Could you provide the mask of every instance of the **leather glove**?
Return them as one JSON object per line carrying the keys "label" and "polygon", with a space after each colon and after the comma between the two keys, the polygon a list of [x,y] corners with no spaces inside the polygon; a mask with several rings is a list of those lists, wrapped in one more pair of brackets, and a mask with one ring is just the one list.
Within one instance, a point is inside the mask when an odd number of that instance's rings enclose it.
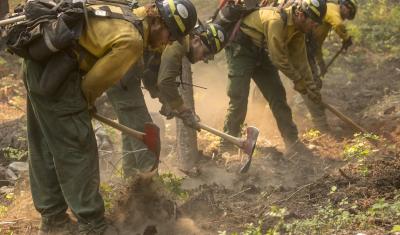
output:
{"label": "leather glove", "polygon": [[170,109],[167,105],[163,104],[159,112],[161,115],[165,116],[167,120],[169,120],[173,118],[174,117],[171,107]]}
{"label": "leather glove", "polygon": [[345,50],[346,50],[353,44],[352,39],[352,37],[349,37],[348,39],[342,42],[342,46],[344,49]]}
{"label": "leather glove", "polygon": [[186,110],[181,111],[178,115],[182,120],[185,125],[195,129],[198,131],[200,131],[201,130],[198,124],[198,123],[200,120],[200,119],[193,111],[189,109],[184,109]]}
{"label": "leather glove", "polygon": [[321,101],[321,96],[320,91],[317,86],[315,82],[312,80],[305,80],[306,88],[307,92],[307,96],[314,102],[316,103],[320,103]]}
{"label": "leather glove", "polygon": [[316,90],[308,90],[307,94],[308,98],[312,100],[314,103],[319,104],[322,100],[321,96],[320,91],[315,89]]}
{"label": "leather glove", "polygon": [[300,80],[295,81],[294,89],[300,93],[303,94],[307,94],[308,97],[313,101],[317,103],[319,103],[321,100],[321,96],[320,92],[317,87],[314,81],[310,80],[310,81],[304,79],[300,79]]}
{"label": "leather glove", "polygon": [[306,83],[304,79],[301,79],[294,81],[294,89],[300,93],[302,94],[306,94],[307,92],[307,87]]}
{"label": "leather glove", "polygon": [[314,78],[314,82],[316,86],[316,88],[318,91],[322,89],[322,85],[323,85],[322,81],[321,76],[315,76]]}

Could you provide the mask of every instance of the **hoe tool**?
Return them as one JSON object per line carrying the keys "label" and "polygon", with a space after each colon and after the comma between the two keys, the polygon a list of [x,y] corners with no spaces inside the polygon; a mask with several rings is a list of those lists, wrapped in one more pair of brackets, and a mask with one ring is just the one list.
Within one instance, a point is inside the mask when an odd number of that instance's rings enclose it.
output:
{"label": "hoe tool", "polygon": [[[328,110],[344,122],[349,125],[355,130],[359,132],[367,134],[368,133],[369,133],[368,131],[356,123],[350,118],[341,112],[331,105],[321,100],[320,102],[324,108],[325,108]],[[316,96],[312,90],[307,89],[307,92],[313,95],[314,96]]]}
{"label": "hoe tool", "polygon": [[144,133],[125,126],[111,120],[103,116],[96,113],[91,113],[92,117],[99,121],[112,127],[120,131],[129,136],[144,142],[143,143],[147,146],[147,148],[155,154],[156,158],[155,163],[152,168],[151,171],[155,170],[158,166],[159,162],[161,145],[160,142],[160,130],[158,126],[153,123],[145,123]]}
{"label": "hoe tool", "polygon": [[347,116],[345,115],[334,107],[329,104],[325,103],[326,102],[321,101],[322,105],[327,109],[334,114],[340,119],[344,122],[346,123],[355,129],[356,131],[364,133],[364,134],[369,133],[368,131],[356,123],[351,119]]}
{"label": "hoe tool", "polygon": [[[345,49],[345,48],[346,47],[342,46],[339,51],[336,52],[336,53],[328,63],[326,66],[326,71],[328,70],[328,69],[333,63],[337,58]],[[325,73],[322,74],[322,73],[318,76],[321,77],[325,76],[326,72]]]}
{"label": "hoe tool", "polygon": [[[248,155],[247,161],[245,163],[241,168],[239,172],[242,173],[246,173],[249,169],[251,164],[252,158],[257,141],[259,133],[259,130],[255,127],[249,126],[251,127],[247,127],[246,132],[246,138],[240,138],[229,135],[221,131],[204,124],[200,122],[196,123],[198,124],[199,128],[215,135],[219,137],[224,139],[240,148],[242,151]],[[178,114],[174,113],[174,117],[175,116],[179,118]]]}

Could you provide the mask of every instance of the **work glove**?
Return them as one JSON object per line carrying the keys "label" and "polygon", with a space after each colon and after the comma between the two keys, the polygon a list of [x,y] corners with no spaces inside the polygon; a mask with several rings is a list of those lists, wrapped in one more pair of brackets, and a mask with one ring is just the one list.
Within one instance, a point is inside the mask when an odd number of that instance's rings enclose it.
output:
{"label": "work glove", "polygon": [[343,49],[346,50],[353,44],[352,39],[352,37],[347,38],[349,39],[343,41],[342,44]]}
{"label": "work glove", "polygon": [[169,120],[173,118],[174,116],[172,109],[167,105],[165,104],[163,104],[159,112],[161,115],[165,116],[167,120]]}
{"label": "work glove", "polygon": [[302,94],[307,94],[307,95],[313,102],[320,103],[321,99],[321,95],[319,90],[316,85],[314,81],[310,80],[300,79],[296,81],[295,80],[294,89],[297,91]]}
{"label": "work glove", "polygon": [[321,76],[314,76],[314,81],[316,88],[318,91],[322,89],[322,85],[323,85],[322,81]]}
{"label": "work glove", "polygon": [[294,81],[294,89],[300,93],[302,94],[306,94],[307,92],[307,87],[306,83],[304,79],[301,79]]}
{"label": "work glove", "polygon": [[313,89],[315,90],[308,90],[307,93],[308,98],[312,100],[314,103],[318,104],[320,103],[322,99],[321,98],[321,94],[319,90],[317,89]]}
{"label": "work glove", "polygon": [[200,119],[192,110],[188,109],[184,109],[183,111],[179,112],[178,116],[182,119],[183,123],[187,126],[195,129],[198,131],[200,131],[201,130],[198,124],[198,123],[200,120]]}

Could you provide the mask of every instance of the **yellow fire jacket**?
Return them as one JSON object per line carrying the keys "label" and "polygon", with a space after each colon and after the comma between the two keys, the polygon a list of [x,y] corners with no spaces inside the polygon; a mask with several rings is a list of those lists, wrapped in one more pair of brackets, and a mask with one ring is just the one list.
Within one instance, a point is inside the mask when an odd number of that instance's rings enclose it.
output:
{"label": "yellow fire jacket", "polygon": [[[143,18],[143,29],[144,35],[142,36],[139,31],[131,22],[121,19],[113,19],[93,16],[89,16],[89,20],[79,40],[79,44],[85,49],[99,59],[93,64],[83,58],[80,63],[80,68],[87,73],[84,77],[82,83],[82,90],[86,97],[89,104],[93,104],[97,97],[123,77],[128,70],[132,66],[142,57],[144,48],[147,48],[147,40],[149,33],[149,25],[145,17],[145,12],[144,8],[139,8],[134,10],[135,16]],[[110,6],[112,12],[122,13],[121,8]],[[100,6],[90,6],[95,8]]]}
{"label": "yellow fire jacket", "polygon": [[341,17],[340,10],[340,5],[335,3],[327,3],[327,12],[323,22],[324,23],[319,26],[312,32],[312,36],[316,44],[316,50],[315,54],[317,61],[323,60],[322,50],[322,46],[330,30],[333,29],[340,38],[345,41],[349,39],[350,36],[347,32],[346,27],[344,23],[344,19]]}
{"label": "yellow fire jacket", "polygon": [[259,47],[264,47],[268,52],[271,60],[274,65],[289,78],[294,81],[302,79],[312,81],[312,75],[307,58],[305,43],[305,35],[294,26],[293,18],[294,14],[291,8],[284,9],[287,16],[287,22],[282,18],[278,9],[276,8],[265,7],[253,12],[244,18],[241,28],[242,31],[251,38],[254,44]]}
{"label": "yellow fire jacket", "polygon": [[178,88],[176,81],[176,78],[182,74],[182,59],[186,56],[189,51],[189,36],[186,36],[182,43],[176,41],[170,45],[168,45],[162,53],[157,85],[160,93],[160,97],[162,101],[167,103],[172,109],[176,109],[184,103],[182,98],[179,93]]}

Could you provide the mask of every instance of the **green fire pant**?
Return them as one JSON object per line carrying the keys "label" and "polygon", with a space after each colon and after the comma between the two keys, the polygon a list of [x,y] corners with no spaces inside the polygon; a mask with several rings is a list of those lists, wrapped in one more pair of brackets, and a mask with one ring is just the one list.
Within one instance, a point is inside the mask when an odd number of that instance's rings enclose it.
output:
{"label": "green fire pant", "polygon": [[228,111],[225,121],[224,131],[230,135],[239,136],[246,116],[250,84],[250,79],[253,79],[263,95],[268,102],[276,121],[281,134],[285,141],[295,141],[298,137],[298,131],[292,119],[292,115],[291,110],[287,103],[285,90],[281,82],[277,69],[274,67],[266,53],[262,53],[259,48],[253,45],[234,43],[229,44],[225,49],[229,72],[228,77],[229,78],[227,92],[230,99]]}
{"label": "green fire pant", "polygon": [[78,219],[80,232],[90,232],[101,233],[106,227],[104,216],[104,206],[102,198],[99,192],[99,185],[100,181],[98,155],[96,141],[91,123],[91,118],[87,109],[87,104],[81,91],[81,78],[77,72],[72,72],[53,97],[39,95],[39,84],[43,68],[40,64],[26,59],[23,66],[25,86],[27,90],[27,125],[29,154],[30,180],[32,196],[35,207],[41,215],[43,220],[51,221],[54,217],[64,214],[69,207]]}
{"label": "green fire pant", "polygon": [[[309,98],[307,95],[302,95],[302,97],[306,106],[309,111],[314,127],[321,130],[325,130],[329,129],[329,126],[327,121],[327,117],[325,111],[325,109],[322,104],[317,104],[311,100]],[[308,59],[313,76],[315,82],[321,81],[322,82],[318,76],[319,76],[319,71],[315,55],[315,50],[316,45],[312,38],[307,38],[307,44],[306,42]]]}
{"label": "green fire pant", "polygon": [[[107,95],[112,105],[120,123],[130,128],[140,131],[144,131],[144,124],[147,122],[153,122],[147,108],[141,88],[140,80],[133,77],[129,79],[124,79],[123,83],[118,82],[117,84],[107,90]],[[148,150],[145,144],[141,141],[124,134],[122,134],[122,152],[123,156],[122,161],[124,174],[126,178],[134,175],[139,171],[147,171],[151,169],[156,159],[154,153]]]}
{"label": "green fire pant", "polygon": [[313,122],[314,127],[323,131],[328,130],[329,126],[327,121],[327,117],[325,111],[325,109],[322,104],[317,104],[310,99],[307,95],[302,95],[302,97],[307,108],[311,116],[312,124]]}

